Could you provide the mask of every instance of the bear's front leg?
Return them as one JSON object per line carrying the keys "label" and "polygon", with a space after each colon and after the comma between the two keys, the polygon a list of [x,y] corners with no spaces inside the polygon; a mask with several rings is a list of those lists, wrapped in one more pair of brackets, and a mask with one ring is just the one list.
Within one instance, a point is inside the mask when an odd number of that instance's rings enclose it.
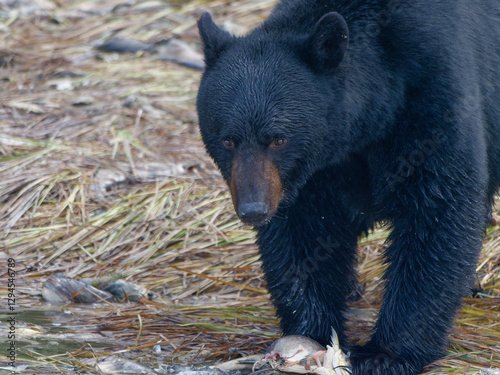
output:
{"label": "bear's front leg", "polygon": [[461,301],[472,285],[472,279],[481,245],[485,211],[485,196],[474,185],[473,171],[469,177],[460,176],[460,181],[449,175],[447,181],[451,186],[442,185],[436,190],[435,181],[427,180],[430,185],[425,184],[425,177],[420,179],[418,185],[412,185],[410,180],[399,193],[399,216],[393,218],[393,230],[390,236],[391,245],[387,248],[386,257],[389,265],[385,275],[386,289],[381,310],[371,339],[366,346],[353,348],[351,359],[354,375],[420,375],[424,366],[443,356],[447,341],[447,336]]}
{"label": "bear's front leg", "polygon": [[351,292],[355,279],[354,271],[356,239],[366,227],[354,212],[349,212],[337,191],[321,180],[328,173],[323,173],[305,186],[293,205],[280,210],[269,224],[258,229],[257,241],[259,246],[268,288],[280,318],[283,335],[305,335],[325,345],[330,343],[332,328],[338,333],[340,344],[346,346],[343,330],[345,303],[347,295]]}

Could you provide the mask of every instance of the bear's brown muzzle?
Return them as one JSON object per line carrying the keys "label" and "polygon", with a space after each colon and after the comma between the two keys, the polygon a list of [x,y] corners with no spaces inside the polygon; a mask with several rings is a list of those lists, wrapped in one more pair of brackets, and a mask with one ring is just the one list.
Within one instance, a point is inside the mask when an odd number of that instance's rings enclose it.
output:
{"label": "bear's brown muzzle", "polygon": [[247,224],[257,226],[265,224],[270,221],[277,210],[279,202],[283,194],[282,184],[279,172],[273,160],[264,153],[259,154],[241,155],[237,155],[233,158],[231,176],[229,186],[233,202],[236,212],[241,220]]}

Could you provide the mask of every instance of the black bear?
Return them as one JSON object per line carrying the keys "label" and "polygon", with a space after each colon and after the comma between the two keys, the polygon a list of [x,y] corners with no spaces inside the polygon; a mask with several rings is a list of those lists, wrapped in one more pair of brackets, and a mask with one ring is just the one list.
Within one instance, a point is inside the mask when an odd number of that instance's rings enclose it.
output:
{"label": "black bear", "polygon": [[267,285],[280,318],[283,335],[302,334],[326,344],[334,327],[344,347],[348,344],[343,332],[346,298],[353,288],[357,238],[379,221],[390,223],[392,229],[385,254],[387,264],[383,304],[369,343],[349,348],[354,375],[389,374],[405,375],[421,373],[423,367],[443,355],[449,330],[462,298],[470,289],[493,197],[500,184],[500,12],[498,0],[467,1],[463,0],[426,1],[380,0],[282,0],[262,25],[244,37],[235,37],[217,26],[207,12],[198,21],[207,66],[201,81],[197,103],[201,134],[207,149],[229,186],[236,211],[242,221],[255,226]]}

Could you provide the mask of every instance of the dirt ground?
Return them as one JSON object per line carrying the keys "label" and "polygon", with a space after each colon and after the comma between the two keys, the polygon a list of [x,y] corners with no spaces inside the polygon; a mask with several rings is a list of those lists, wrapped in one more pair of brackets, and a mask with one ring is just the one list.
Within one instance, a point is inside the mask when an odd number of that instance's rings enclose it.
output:
{"label": "dirt ground", "polygon": [[[174,373],[265,351],[266,346],[279,336],[279,327],[265,287],[252,230],[242,225],[234,215],[226,187],[204,150],[198,131],[195,103],[200,74],[199,63],[201,50],[195,22],[204,10],[210,10],[217,22],[237,34],[243,34],[264,20],[275,2],[270,0],[195,0],[191,1],[83,0],[0,0],[0,340],[2,349],[10,346],[11,318],[15,317],[15,369],[10,365],[9,350],[0,351],[0,373],[47,374],[74,373],[89,374],[108,373],[101,364],[109,358],[134,361],[154,373]],[[482,369],[500,365],[500,226],[489,227],[477,273],[477,294],[466,299],[451,336],[448,356],[429,368],[429,374],[477,374]],[[363,297],[352,303],[349,337],[356,343],[367,339],[381,300],[382,255],[388,231],[381,227],[359,242],[359,276]],[[96,286],[120,278],[150,291],[134,301],[128,295],[121,301],[99,301],[92,303],[49,303],[42,298],[42,284],[61,276],[76,280],[87,278]],[[117,52],[117,42],[109,44],[116,37],[126,41],[129,52]],[[493,210],[497,220],[500,215],[500,204]]]}

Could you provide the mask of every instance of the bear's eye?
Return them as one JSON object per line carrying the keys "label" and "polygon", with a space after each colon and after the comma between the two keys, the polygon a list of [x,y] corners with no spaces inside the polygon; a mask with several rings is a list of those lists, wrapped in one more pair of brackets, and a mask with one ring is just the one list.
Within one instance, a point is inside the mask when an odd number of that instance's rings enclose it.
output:
{"label": "bear's eye", "polygon": [[227,150],[231,150],[234,149],[234,140],[232,138],[228,137],[229,138],[224,138],[222,141],[224,146]]}
{"label": "bear's eye", "polygon": [[278,138],[274,138],[271,143],[270,146],[274,148],[281,148],[285,146],[287,142],[287,139],[283,137],[276,137]]}

